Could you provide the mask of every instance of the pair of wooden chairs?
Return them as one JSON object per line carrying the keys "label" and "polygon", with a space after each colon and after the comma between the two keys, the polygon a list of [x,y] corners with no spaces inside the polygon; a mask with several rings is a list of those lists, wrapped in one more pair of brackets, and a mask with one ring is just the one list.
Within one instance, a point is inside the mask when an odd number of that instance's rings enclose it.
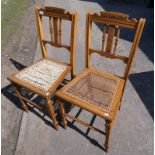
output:
{"label": "pair of wooden chairs", "polygon": [[[55,128],[58,129],[58,123],[56,119],[57,114],[54,110],[54,104],[51,97],[54,92],[70,71],[72,80],[61,89],[56,92],[59,104],[59,109],[61,113],[64,126],[65,128],[67,124],[66,118],[68,117],[94,130],[99,131],[97,128],[73,116],[66,113],[64,109],[64,102],[66,101],[75,106],[77,106],[90,112],[104,119],[105,119],[105,149],[107,152],[109,145],[109,137],[116,114],[121,105],[121,102],[125,87],[133,59],[140,40],[143,29],[146,20],[141,18],[138,22],[135,18],[129,19],[127,14],[111,12],[89,13],[87,14],[86,23],[86,69],[75,77],[75,55],[76,41],[77,19],[77,13],[70,13],[65,11],[64,9],[52,7],[36,7],[36,15],[41,49],[43,58],[32,65],[14,74],[8,78],[11,81],[15,88],[16,93],[22,104],[23,108],[27,113],[28,109],[27,103],[31,104],[35,107],[40,109],[42,108],[39,104],[32,102],[31,98],[30,96],[34,93],[46,99],[46,105],[53,122]],[[95,69],[91,65],[90,56],[92,53],[96,53],[107,58],[122,60],[126,65],[124,76],[122,77]],[[116,52],[120,36],[120,29],[124,29],[133,29],[135,33],[130,52],[128,56],[123,56]],[[70,53],[70,64],[64,63],[48,57],[46,49],[46,44],[49,44],[55,47],[62,48],[66,48]],[[92,29],[92,23],[100,23],[103,27],[102,48],[98,50],[91,47],[91,40],[93,36],[91,35]],[[62,20],[67,20],[71,22],[70,46],[62,43]],[[51,39],[50,41],[45,39],[43,31],[42,18],[47,16],[49,20],[49,30]],[[25,97],[21,93],[21,89],[27,89],[31,91]]]}

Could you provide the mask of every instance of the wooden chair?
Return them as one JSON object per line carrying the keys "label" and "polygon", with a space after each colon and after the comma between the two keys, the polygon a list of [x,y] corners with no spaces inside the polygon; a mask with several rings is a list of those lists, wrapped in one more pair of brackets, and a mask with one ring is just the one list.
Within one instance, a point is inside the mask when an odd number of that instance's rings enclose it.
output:
{"label": "wooden chair", "polygon": [[[120,13],[114,12],[101,12],[99,13],[88,13],[86,20],[86,69],[56,93],[57,98],[58,96],[59,108],[62,115],[63,123],[66,128],[67,123],[66,119],[67,117],[76,121],[90,128],[95,130],[100,131],[100,130],[93,126],[69,114],[64,112],[63,105],[65,101],[66,101],[72,104],[88,111],[104,119],[105,119],[105,150],[108,151],[109,143],[109,137],[114,120],[117,112],[120,107],[121,101],[129,74],[129,73],[134,56],[139,43],[145,22],[145,19],[141,18],[138,22],[135,18],[129,19],[128,15]],[[106,58],[116,59],[120,60],[124,62],[126,66],[123,78],[119,76],[113,74],[98,70],[91,66],[90,59],[90,55],[95,52]],[[120,28],[131,29],[135,30],[134,33],[134,37],[131,49],[128,57],[121,55],[117,53],[117,48],[119,40],[120,32]],[[101,50],[96,50],[91,47],[91,40],[93,36],[91,36],[92,28],[92,22],[96,23],[100,23],[103,27],[103,32],[102,45]]]}
{"label": "wooden chair", "polygon": [[[23,69],[23,70],[18,72],[14,74],[7,78],[11,81],[15,88],[15,91],[21,102],[24,110],[28,113],[28,107],[26,103],[26,102],[31,104],[35,107],[39,109],[43,109],[42,108],[39,104],[34,103],[31,99],[27,98],[28,96],[29,97],[34,93],[42,97],[47,101],[46,105],[49,112],[49,114],[53,121],[54,126],[57,130],[58,124],[56,118],[56,114],[54,110],[53,103],[51,99],[51,95],[56,89],[63,80],[68,73],[71,72],[71,77],[72,79],[75,75],[75,56],[76,34],[77,13],[70,13],[61,8],[51,7],[43,7],[37,6],[35,10],[36,14],[38,30],[41,49],[43,58],[32,65]],[[46,44],[52,45],[52,46],[60,48],[64,48],[68,50],[70,53],[70,64],[64,63],[48,57],[47,51],[46,48]],[[70,45],[66,45],[62,43],[62,23],[65,19],[71,23],[71,28]],[[42,19],[46,17],[49,21],[49,27],[51,40],[49,40],[45,39],[43,31],[43,21]],[[21,93],[22,89],[26,89],[31,91],[30,92],[26,97],[22,95]]]}

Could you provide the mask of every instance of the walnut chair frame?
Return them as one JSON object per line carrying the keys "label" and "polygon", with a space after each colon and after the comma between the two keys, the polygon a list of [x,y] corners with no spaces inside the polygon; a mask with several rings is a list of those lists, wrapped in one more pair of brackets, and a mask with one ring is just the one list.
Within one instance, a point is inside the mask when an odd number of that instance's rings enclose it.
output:
{"label": "walnut chair frame", "polygon": [[[67,117],[76,121],[88,127],[97,131],[101,131],[93,126],[69,114],[64,112],[63,105],[65,101],[66,101],[72,104],[88,111],[104,119],[105,119],[105,143],[104,145],[105,151],[108,151],[109,145],[109,138],[112,127],[114,123],[115,117],[117,112],[120,108],[122,98],[131,67],[132,62],[134,57],[141,37],[145,22],[145,19],[141,18],[139,21],[134,18],[130,19],[128,15],[116,12],[102,12],[98,13],[88,13],[86,19],[86,58],[85,56],[86,63],[86,70],[78,75],[71,81],[56,93],[56,95],[58,98],[60,113],[61,111],[64,126],[66,127],[67,123],[66,119]],[[107,58],[116,59],[123,61],[126,65],[124,76],[122,77],[109,73],[103,72],[105,71],[100,71],[91,66],[90,55],[95,52]],[[104,79],[98,86],[100,90],[105,86],[110,88],[111,83],[109,82],[107,85],[107,79],[111,79],[109,81],[118,81],[118,85],[113,94],[110,104],[108,109],[106,104],[106,102],[104,106],[96,105],[92,104],[92,98],[98,97],[97,92],[96,94],[88,95],[82,90],[88,90],[85,92],[90,92],[93,86],[90,88],[91,80],[90,76],[98,76],[94,82],[94,87],[98,87],[96,85],[101,77]],[[120,28],[133,29],[135,30],[134,38],[132,44],[129,56],[128,57],[117,54],[117,46],[119,41],[120,33]],[[102,23],[103,27],[102,50],[98,50],[91,48],[91,41],[92,23]],[[86,80],[88,84],[89,82],[87,89],[86,87],[82,89],[81,87],[84,87]],[[100,104],[103,101],[98,99]],[[105,94],[105,99],[108,98]],[[109,28],[107,31],[107,26]],[[87,95],[89,98],[86,98]]]}
{"label": "walnut chair frame", "polygon": [[[58,123],[56,119],[56,113],[54,110],[54,104],[52,100],[51,99],[52,94],[64,79],[69,72],[71,73],[71,77],[72,79],[75,75],[75,52],[76,40],[77,18],[77,13],[70,13],[65,10],[65,9],[53,7],[45,7],[37,6],[35,9],[36,17],[37,21],[38,31],[41,49],[42,55],[42,59],[36,62],[32,65],[25,68],[21,71],[19,71],[7,78],[12,82],[12,83],[15,89],[15,91],[22,104],[23,109],[27,112],[28,112],[28,108],[27,103],[31,104],[32,106],[37,108],[41,110],[42,108],[43,107],[38,104],[33,102],[31,96],[32,98],[32,94],[36,94],[42,97],[46,100],[46,106],[48,110],[50,116],[53,121],[53,124],[56,129],[58,128]],[[57,64],[64,67],[65,68],[61,73],[55,80],[47,90],[42,89],[41,87],[37,87],[37,86],[30,83],[19,78],[16,76],[22,74],[22,72],[26,73],[26,71],[32,68],[33,68],[35,64],[37,66],[39,62],[40,64],[39,68],[40,67],[42,67],[42,60],[46,65],[49,64],[46,69],[47,69],[47,74],[45,78],[49,77],[48,72],[48,67],[52,67],[50,65],[54,63],[56,67]],[[46,48],[46,44],[49,44],[55,47],[59,48],[63,48],[67,49],[70,53],[70,64],[64,63],[48,57],[47,51]],[[70,41],[70,45],[64,45],[62,42],[62,21],[66,20],[70,22],[71,24],[70,31],[71,29]],[[51,40],[45,40],[43,29],[43,22],[42,18],[46,16],[49,20],[49,24],[50,34]],[[30,93],[26,95],[28,96],[23,96],[21,92],[23,88],[30,91]],[[49,84],[51,83],[47,80],[49,79],[43,79],[46,80]],[[43,70],[39,70],[40,73]],[[36,85],[38,81],[35,81]],[[44,73],[41,75],[44,76]]]}

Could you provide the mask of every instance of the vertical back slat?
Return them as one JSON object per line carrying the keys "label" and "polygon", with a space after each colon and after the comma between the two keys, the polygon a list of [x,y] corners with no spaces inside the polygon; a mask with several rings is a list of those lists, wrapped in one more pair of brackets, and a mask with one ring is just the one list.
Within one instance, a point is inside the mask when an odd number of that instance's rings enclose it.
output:
{"label": "vertical back slat", "polygon": [[104,47],[106,38],[106,24],[103,25],[103,30],[102,43],[102,51],[104,51]]}
{"label": "vertical back slat", "polygon": [[[36,7],[36,13],[37,21],[39,36],[40,43],[42,52],[42,56],[43,58],[47,58],[48,57],[47,52],[45,47],[47,43],[55,47],[60,48],[64,48],[70,51],[70,60],[71,74],[71,78],[74,78],[75,76],[75,60],[76,42],[77,23],[77,18],[78,14],[76,13],[72,13],[65,11],[65,9],[53,7]],[[71,28],[70,43],[69,45],[63,44],[62,43],[62,20],[66,20],[70,22],[71,24]],[[48,23],[51,40],[47,39],[44,37],[43,28],[42,17],[48,17],[49,23]],[[69,37],[68,34],[67,37]]]}
{"label": "vertical back slat", "polygon": [[[125,79],[125,85],[128,78],[131,67],[132,62],[141,37],[145,22],[145,21],[146,20],[141,18],[138,22],[136,18],[132,18],[130,19],[129,20],[128,15],[120,13],[110,12],[101,12],[99,13],[89,13],[87,14],[86,27],[86,67],[88,68],[90,65],[90,54],[95,53],[97,53],[108,58],[114,59],[118,59],[123,61],[126,65],[125,71],[124,74],[123,79]],[[118,43],[120,38],[120,28],[128,29],[132,30],[131,29],[135,30],[134,38],[133,41],[130,52],[128,56],[122,55],[120,55],[121,53],[116,54],[116,51],[118,47]],[[103,29],[102,44],[102,50],[97,50],[93,48],[90,47],[91,35],[91,23],[93,22],[98,24],[102,24],[104,25]],[[109,28],[107,33],[104,33],[108,30],[106,30],[109,25]],[[105,47],[104,48],[105,45],[103,44],[106,44],[106,50]],[[105,24],[107,25],[105,30]],[[105,34],[109,36],[107,36],[105,38]]]}
{"label": "vertical back slat", "polygon": [[106,52],[110,53],[112,49],[113,41],[114,36],[115,32],[115,27],[113,26],[109,26],[108,33],[107,44],[106,48]]}
{"label": "vertical back slat", "polygon": [[120,35],[120,28],[118,27],[116,32],[116,36],[114,46],[114,54],[115,54],[117,47]]}
{"label": "vertical back slat", "polygon": [[53,18],[49,17],[49,24],[50,34],[51,40],[53,43],[53,24],[52,19]]}
{"label": "vertical back slat", "polygon": [[63,20],[59,19],[59,42],[61,45],[62,35],[62,21]]}
{"label": "vertical back slat", "polygon": [[53,22],[54,32],[54,41],[57,45],[58,41],[58,19],[57,18],[53,18]]}

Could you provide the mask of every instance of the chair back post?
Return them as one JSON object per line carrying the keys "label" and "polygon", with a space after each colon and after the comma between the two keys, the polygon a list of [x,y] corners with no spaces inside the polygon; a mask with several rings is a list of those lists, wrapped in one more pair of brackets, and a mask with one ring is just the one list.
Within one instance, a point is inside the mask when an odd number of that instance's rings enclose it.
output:
{"label": "chair back post", "polygon": [[76,60],[75,62],[76,52],[76,40],[77,26],[77,18],[78,14],[77,13],[73,13],[72,16],[71,30],[70,43],[71,47],[70,48],[70,58],[71,72],[71,78],[73,79],[75,77],[76,67],[75,68],[76,64],[75,66]]}
{"label": "chair back post", "polygon": [[91,13],[90,12],[86,14],[86,35],[85,39],[86,37],[85,44],[85,49],[86,47],[85,51],[86,49],[85,60],[85,65],[87,69],[90,65],[90,55],[89,50],[91,42],[91,36],[92,22],[90,21],[90,17]]}
{"label": "chair back post", "polygon": [[[139,20],[139,21],[135,35],[134,40],[132,44],[131,50],[130,53],[128,62],[125,69],[124,76],[125,81],[122,92],[122,96],[123,96],[123,95],[125,88],[129,75],[131,68],[134,57],[136,53],[137,48],[140,41],[140,40],[143,30],[145,23],[146,20],[142,18]],[[122,101],[122,97],[121,98]]]}
{"label": "chair back post", "polygon": [[139,44],[140,40],[143,30],[145,22],[145,19],[141,18],[138,23],[135,34],[131,49],[128,62],[125,69],[124,75],[124,79],[127,80],[130,72],[133,60],[136,53],[137,48]]}
{"label": "chair back post", "polygon": [[43,7],[37,6],[36,5],[35,11],[37,23],[38,33],[40,44],[42,55],[43,58],[47,58],[47,54],[46,50],[45,45],[43,42],[44,38],[44,35],[42,23],[42,18],[39,12],[42,8]]}

